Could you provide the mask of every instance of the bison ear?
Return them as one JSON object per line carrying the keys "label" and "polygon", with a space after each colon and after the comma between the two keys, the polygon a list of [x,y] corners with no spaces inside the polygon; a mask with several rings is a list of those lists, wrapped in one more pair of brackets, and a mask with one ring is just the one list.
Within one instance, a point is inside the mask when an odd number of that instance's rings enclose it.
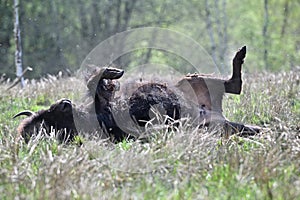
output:
{"label": "bison ear", "polygon": [[23,115],[27,116],[31,116],[34,115],[34,112],[27,110],[20,112],[17,114],[13,116],[13,120],[14,119],[18,117]]}

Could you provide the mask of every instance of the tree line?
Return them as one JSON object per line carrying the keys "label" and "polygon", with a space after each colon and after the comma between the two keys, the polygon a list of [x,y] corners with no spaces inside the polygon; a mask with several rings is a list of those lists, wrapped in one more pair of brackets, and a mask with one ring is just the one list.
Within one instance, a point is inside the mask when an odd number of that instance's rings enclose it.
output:
{"label": "tree line", "polygon": [[[213,60],[221,69],[229,66],[234,50],[243,45],[247,45],[249,50],[247,61],[246,70],[250,71],[267,70],[277,71],[282,70],[288,70],[298,65],[300,60],[300,15],[299,11],[300,1],[283,0],[273,1],[266,0],[262,1],[258,0],[241,2],[236,0],[192,0],[188,1],[172,0],[163,1],[159,0],[146,1],[128,0],[85,0],[63,1],[56,0],[42,1],[33,0],[29,2],[21,1],[19,7],[23,57],[23,67],[31,66],[34,70],[26,75],[27,79],[40,77],[48,73],[55,74],[63,70],[76,71],[87,54],[100,42],[117,33],[135,28],[148,27],[161,27],[180,32],[189,36],[202,45],[211,56]],[[12,79],[16,77],[14,32],[14,2],[10,0],[0,0],[0,22],[1,26],[0,39],[0,74],[5,74]],[[173,57],[166,53],[160,57],[159,50],[147,49],[135,55],[124,56],[122,63],[129,66],[131,62],[135,62],[135,58],[142,58],[143,62],[156,62],[163,57]],[[182,61],[174,63],[174,59],[164,59],[164,62],[184,67],[186,63]]]}

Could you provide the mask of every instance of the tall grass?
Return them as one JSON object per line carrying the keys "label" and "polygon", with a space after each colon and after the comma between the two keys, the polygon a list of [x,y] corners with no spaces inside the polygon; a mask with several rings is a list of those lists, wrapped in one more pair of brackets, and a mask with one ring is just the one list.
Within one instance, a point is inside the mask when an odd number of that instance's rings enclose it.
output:
{"label": "tall grass", "polygon": [[300,199],[300,193],[300,99],[299,72],[286,72],[276,74],[245,75],[243,93],[239,96],[227,95],[224,101],[224,115],[231,120],[251,124],[259,125],[266,128],[264,132],[252,137],[244,138],[234,135],[224,138],[218,130],[210,131],[189,126],[188,121],[182,121],[177,131],[169,131],[165,128],[155,129],[149,142],[132,142],[124,141],[115,145],[99,139],[91,140],[85,139],[82,146],[58,144],[55,139],[39,137],[28,144],[16,140],[16,130],[19,120],[11,120],[12,115],[24,109],[37,110],[48,106],[59,98],[66,97],[76,101],[83,91],[81,82],[73,78],[59,79],[52,77],[30,85],[21,91],[17,87],[6,92],[7,84],[0,85],[0,109],[2,113],[0,119],[0,199]]}

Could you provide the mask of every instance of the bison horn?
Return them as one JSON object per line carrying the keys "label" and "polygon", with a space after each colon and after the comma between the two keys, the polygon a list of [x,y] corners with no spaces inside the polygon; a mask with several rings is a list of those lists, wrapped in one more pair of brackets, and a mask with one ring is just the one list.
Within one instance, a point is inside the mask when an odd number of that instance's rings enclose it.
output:
{"label": "bison horn", "polygon": [[13,115],[13,119],[22,115],[28,116],[32,116],[34,113],[34,112],[27,110],[20,112],[14,116]]}

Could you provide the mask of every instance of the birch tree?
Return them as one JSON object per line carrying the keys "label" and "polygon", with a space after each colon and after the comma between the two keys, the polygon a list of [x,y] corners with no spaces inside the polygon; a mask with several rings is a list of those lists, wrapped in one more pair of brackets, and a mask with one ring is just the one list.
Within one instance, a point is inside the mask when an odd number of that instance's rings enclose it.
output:
{"label": "birch tree", "polygon": [[15,56],[16,74],[17,77],[20,81],[22,89],[24,86],[24,79],[22,76],[23,67],[22,66],[22,52],[21,37],[20,24],[19,13],[19,9],[20,3],[19,5],[19,0],[14,0],[14,11],[15,19],[14,28],[15,46]]}

